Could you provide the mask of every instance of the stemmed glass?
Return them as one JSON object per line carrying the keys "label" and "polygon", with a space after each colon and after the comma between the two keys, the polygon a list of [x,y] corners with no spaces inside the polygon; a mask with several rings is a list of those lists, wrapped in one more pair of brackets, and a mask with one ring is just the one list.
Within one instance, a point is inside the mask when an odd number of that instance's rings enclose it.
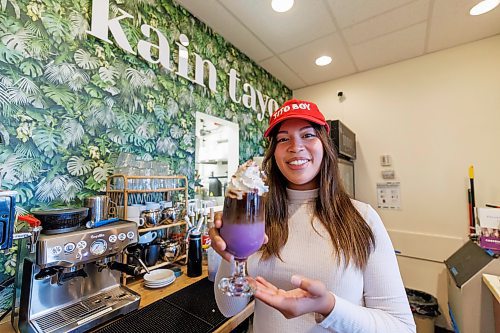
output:
{"label": "stemmed glass", "polygon": [[263,243],[265,232],[265,225],[264,202],[263,197],[251,192],[243,194],[243,198],[239,199],[227,196],[224,201],[223,214],[223,224],[220,230],[220,234],[226,243],[226,250],[234,256],[235,267],[233,276],[224,278],[219,282],[218,287],[223,293],[229,296],[235,296],[239,297],[252,296],[255,291],[254,287],[250,284],[246,276],[246,261],[249,256],[259,250]]}

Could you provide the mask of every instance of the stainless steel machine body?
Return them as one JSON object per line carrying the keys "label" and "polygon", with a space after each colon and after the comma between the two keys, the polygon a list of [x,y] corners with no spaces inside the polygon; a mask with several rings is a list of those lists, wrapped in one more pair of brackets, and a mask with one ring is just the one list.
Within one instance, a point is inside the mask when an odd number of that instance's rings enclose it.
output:
{"label": "stainless steel machine body", "polygon": [[120,284],[121,271],[133,271],[129,266],[119,263],[120,256],[126,247],[137,242],[137,225],[132,222],[121,222],[93,229],[83,229],[66,233],[51,235],[40,235],[37,245],[36,258],[32,256],[25,257],[21,269],[22,278],[16,280],[16,291],[15,306],[12,317],[12,322],[15,329],[21,332],[59,333],[66,332],[84,332],[117,316],[125,314],[139,308],[140,296]]}

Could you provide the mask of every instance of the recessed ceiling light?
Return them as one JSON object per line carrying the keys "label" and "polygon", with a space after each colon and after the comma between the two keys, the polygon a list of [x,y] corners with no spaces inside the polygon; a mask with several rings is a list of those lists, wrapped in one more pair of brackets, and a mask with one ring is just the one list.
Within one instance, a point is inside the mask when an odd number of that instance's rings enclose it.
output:
{"label": "recessed ceiling light", "polygon": [[279,12],[285,12],[289,10],[293,7],[294,3],[294,0],[272,0],[272,1],[271,5],[274,11]]}
{"label": "recessed ceiling light", "polygon": [[329,56],[322,56],[318,58],[317,58],[315,62],[317,66],[325,66],[331,63],[332,62],[332,58]]}
{"label": "recessed ceiling light", "polygon": [[490,11],[496,7],[500,4],[500,0],[483,0],[470,9],[470,15],[477,16],[475,15],[480,15]]}

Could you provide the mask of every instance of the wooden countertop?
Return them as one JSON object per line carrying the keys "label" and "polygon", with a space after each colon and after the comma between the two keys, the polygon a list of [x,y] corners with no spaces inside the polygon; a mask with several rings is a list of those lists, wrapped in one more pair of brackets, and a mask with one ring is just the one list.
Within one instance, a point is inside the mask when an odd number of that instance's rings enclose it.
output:
{"label": "wooden countertop", "polygon": [[498,302],[500,303],[500,276],[488,274],[482,274],[482,279],[483,281],[487,286]]}
{"label": "wooden countertop", "polygon": [[[142,279],[127,284],[127,287],[141,295],[140,308],[144,307],[180,290],[206,277],[207,275],[207,266],[204,264],[202,276],[194,278],[187,277],[186,272],[186,266],[181,267],[183,274],[175,280],[175,282],[168,286],[163,288],[155,289],[145,288]],[[237,315],[231,318],[218,328],[214,333],[229,333],[253,313],[254,307],[254,302],[250,302],[244,310]],[[0,324],[0,332],[5,333],[13,333],[15,332],[10,323],[10,314]]]}

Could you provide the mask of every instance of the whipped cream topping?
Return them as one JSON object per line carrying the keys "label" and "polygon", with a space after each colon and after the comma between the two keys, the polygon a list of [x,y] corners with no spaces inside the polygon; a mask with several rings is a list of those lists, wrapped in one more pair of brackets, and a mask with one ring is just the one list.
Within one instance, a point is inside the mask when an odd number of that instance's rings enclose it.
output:
{"label": "whipped cream topping", "polygon": [[252,160],[248,160],[248,161],[238,167],[238,169],[231,179],[227,187],[227,193],[226,195],[231,197],[235,196],[239,199],[243,199],[243,194],[246,193],[254,192],[261,196],[268,191],[268,186],[265,185],[264,181],[265,175],[259,168],[258,164]]}

